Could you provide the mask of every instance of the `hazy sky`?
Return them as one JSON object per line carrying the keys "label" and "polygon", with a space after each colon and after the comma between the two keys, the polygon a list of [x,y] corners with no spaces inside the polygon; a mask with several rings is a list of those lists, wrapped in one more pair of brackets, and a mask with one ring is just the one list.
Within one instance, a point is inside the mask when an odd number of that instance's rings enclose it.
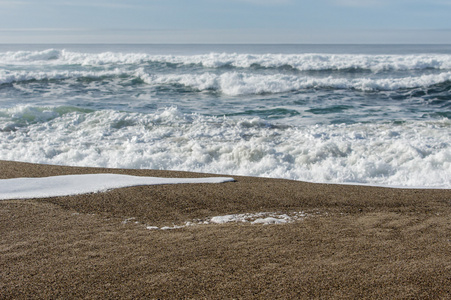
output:
{"label": "hazy sky", "polygon": [[79,0],[75,1],[55,0],[30,1],[26,0],[0,0],[0,43],[442,43],[447,44],[451,43],[451,0]]}

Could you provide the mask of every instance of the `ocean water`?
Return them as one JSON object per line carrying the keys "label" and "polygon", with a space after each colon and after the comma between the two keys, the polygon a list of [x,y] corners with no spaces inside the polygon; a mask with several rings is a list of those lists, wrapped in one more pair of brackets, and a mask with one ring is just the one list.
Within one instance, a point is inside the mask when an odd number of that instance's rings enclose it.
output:
{"label": "ocean water", "polygon": [[390,186],[451,188],[451,45],[0,45],[0,159],[62,165],[179,170],[234,175],[245,175],[333,183],[351,183]]}

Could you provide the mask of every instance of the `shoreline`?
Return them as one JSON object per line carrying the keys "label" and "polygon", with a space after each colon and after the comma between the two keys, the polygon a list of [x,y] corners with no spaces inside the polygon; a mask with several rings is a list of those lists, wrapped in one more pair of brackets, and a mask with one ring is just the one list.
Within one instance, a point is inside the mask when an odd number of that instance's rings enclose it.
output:
{"label": "shoreline", "polygon": [[[451,296],[451,258],[449,250],[451,245],[451,191],[447,189],[396,189],[381,187],[309,183],[282,179],[231,176],[237,181],[217,184],[185,184],[129,187],[89,194],[26,200],[0,200],[0,232],[1,236],[0,287],[4,299],[23,297],[52,298],[246,298],[368,298],[446,298]],[[111,173],[144,176],[191,178],[219,175],[172,171],[87,168],[0,161],[0,178],[33,177],[94,173]],[[241,221],[178,227],[188,222],[235,214],[257,214],[263,212],[292,215],[297,213],[298,219],[283,224],[265,225]],[[173,230],[149,230],[157,227]]]}
{"label": "shoreline", "polygon": [[[30,177],[41,177],[64,175],[87,174],[104,173],[121,174],[125,174],[137,176],[172,177],[177,178],[188,178],[211,177],[230,177],[251,178],[255,178],[271,180],[284,180],[296,182],[301,182],[309,184],[326,185],[348,186],[392,189],[435,190],[451,190],[451,187],[433,186],[414,186],[388,185],[364,183],[352,182],[342,182],[338,183],[330,182],[313,182],[282,178],[264,177],[241,175],[225,174],[207,173],[173,170],[139,169],[115,168],[95,167],[60,165],[46,164],[25,162],[4,160],[0,160],[0,169],[4,168],[8,169],[10,165],[22,165],[25,167],[36,167],[40,166],[45,169],[46,166],[57,169],[63,174],[57,174],[54,170],[52,171],[44,171],[44,174],[48,174],[45,172],[50,172],[51,175],[35,176]],[[24,177],[29,177],[22,172],[14,171],[18,173],[0,173],[0,179],[4,179]],[[141,172],[134,172],[136,171],[143,171]]]}

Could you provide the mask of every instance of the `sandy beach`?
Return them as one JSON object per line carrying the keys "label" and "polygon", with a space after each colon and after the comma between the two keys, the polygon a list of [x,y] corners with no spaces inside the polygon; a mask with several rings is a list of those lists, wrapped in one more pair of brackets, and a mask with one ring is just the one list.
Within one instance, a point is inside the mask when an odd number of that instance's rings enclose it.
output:
{"label": "sandy beach", "polygon": [[[1,259],[0,264],[0,299],[64,299],[75,298],[98,299],[231,299],[274,298],[289,299],[301,298],[344,299],[348,298],[383,299],[419,298],[451,299],[451,190],[417,189],[398,189],[345,185],[317,184],[286,180],[233,176],[236,181],[217,184],[185,184],[121,188],[105,192],[73,196],[25,200],[0,200]],[[109,173],[164,177],[205,177],[214,175],[184,172],[70,167],[0,161],[0,179],[23,177],[38,177],[73,174]],[[289,215],[302,213],[302,217],[284,224],[265,225],[248,222],[231,222],[223,224],[203,222],[217,216],[236,214],[254,214],[264,212]],[[161,230],[164,225],[173,229]],[[186,227],[186,221],[195,224]]]}

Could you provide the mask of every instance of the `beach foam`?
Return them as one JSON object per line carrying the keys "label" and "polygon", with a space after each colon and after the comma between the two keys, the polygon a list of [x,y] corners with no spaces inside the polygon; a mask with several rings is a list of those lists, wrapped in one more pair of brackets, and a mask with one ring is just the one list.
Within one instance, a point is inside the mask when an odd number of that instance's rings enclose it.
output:
{"label": "beach foam", "polygon": [[81,175],[69,175],[35,178],[22,178],[0,179],[0,200],[15,199],[45,198],[49,197],[64,196],[100,192],[112,189],[135,186],[148,185],[176,184],[193,183],[220,183],[233,181],[233,178],[219,177],[197,178],[170,178],[148,177],[112,174],[85,174]]}
{"label": "beach foam", "polygon": [[[216,216],[202,220],[196,220],[188,221],[181,225],[165,226],[161,227],[149,225],[145,225],[148,230],[168,230],[179,229],[191,226],[202,225],[220,225],[232,223],[239,223],[255,225],[257,224],[262,225],[274,225],[285,224],[299,221],[311,216],[313,216],[304,212],[293,212],[285,214],[274,212],[260,212],[256,213],[247,213]],[[131,220],[135,220],[135,218],[130,218],[123,222],[123,224],[127,224]],[[319,213],[315,214],[319,216]],[[139,222],[134,224],[140,224]]]}

